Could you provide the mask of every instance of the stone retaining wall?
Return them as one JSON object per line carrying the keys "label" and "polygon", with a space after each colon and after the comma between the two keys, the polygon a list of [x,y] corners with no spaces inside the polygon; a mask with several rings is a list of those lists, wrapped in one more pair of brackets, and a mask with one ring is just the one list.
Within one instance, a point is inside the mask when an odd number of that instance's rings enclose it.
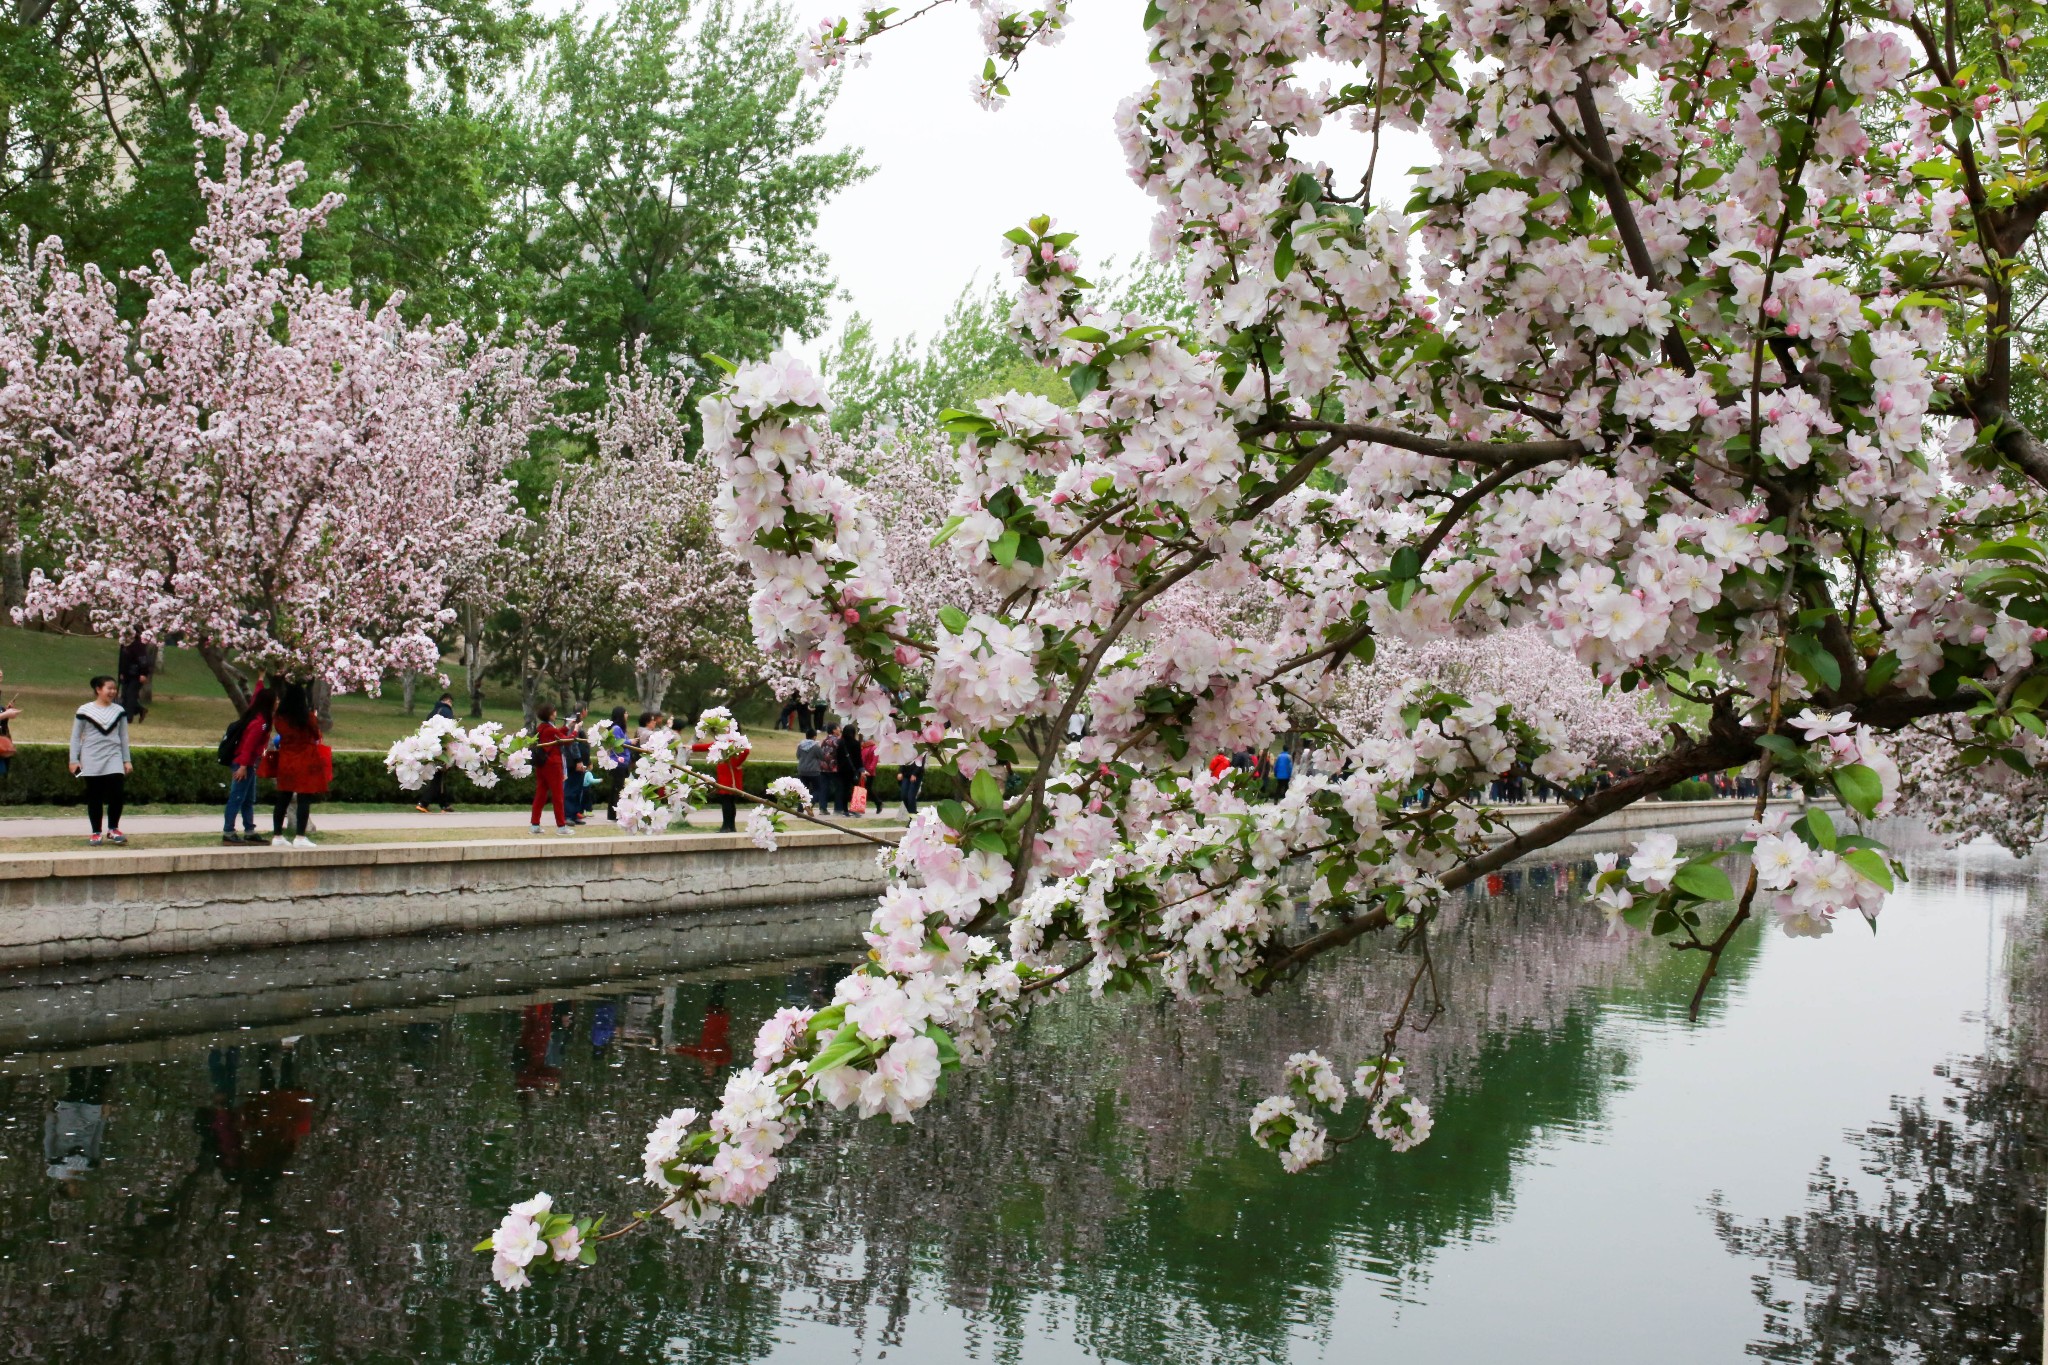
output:
{"label": "stone retaining wall", "polygon": [[[0,969],[141,955],[224,950],[688,911],[723,910],[830,900],[873,893],[882,883],[873,843],[824,829],[784,834],[777,852],[763,852],[743,836],[703,834],[558,840],[530,837],[495,841],[161,852],[113,850],[12,857],[0,863]],[[1641,804],[1615,814],[1550,851],[1558,855],[1659,828],[1698,840],[1739,832],[1752,803],[1732,800]],[[1560,812],[1557,805],[1509,808],[1508,822],[1518,833]]]}
{"label": "stone retaining wall", "polygon": [[691,834],[669,836],[343,846],[176,852],[99,852],[13,857],[0,862],[0,967],[32,966],[134,955],[193,952],[698,910],[719,910],[839,899],[873,892],[882,882],[874,844],[829,830],[785,834],[776,852],[761,851],[742,836]]}

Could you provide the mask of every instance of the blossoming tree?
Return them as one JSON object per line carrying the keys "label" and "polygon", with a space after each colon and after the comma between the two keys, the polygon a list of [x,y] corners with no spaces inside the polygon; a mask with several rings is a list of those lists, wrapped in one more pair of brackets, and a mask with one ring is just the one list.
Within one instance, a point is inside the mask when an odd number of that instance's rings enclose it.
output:
{"label": "blossoming tree", "polygon": [[[1427,1103],[1406,1089],[1398,1040],[1427,993],[1429,929],[1445,894],[1687,778],[1752,762],[1869,816],[1891,810],[1901,784],[1885,736],[1947,716],[1986,761],[2026,763],[2012,736],[2043,731],[2047,560],[2022,523],[2048,480],[2042,443],[2011,416],[2012,306],[2048,189],[2048,111],[2018,92],[2047,39],[2037,3],[1991,4],[1977,27],[1914,0],[1701,0],[1683,8],[1549,0],[1154,0],[1144,15],[1154,79],[1118,116],[1131,174],[1157,201],[1156,245],[1183,254],[1195,324],[1177,329],[1092,304],[1067,234],[1043,217],[1011,233],[1020,335],[1071,378],[1077,409],[1015,394],[952,416],[958,484],[946,544],[996,604],[913,629],[856,489],[820,467],[825,395],[793,358],[744,367],[703,407],[704,441],[724,471],[723,534],[753,571],[758,642],[797,660],[894,760],[916,754],[959,775],[967,797],[921,812],[905,833],[868,936],[874,952],[825,1009],[779,1013],[709,1119],[679,1109],[649,1137],[643,1172],[676,1222],[758,1198],[798,1134],[836,1109],[907,1121],[1037,993],[1077,982],[1102,992],[1149,984],[1190,999],[1278,989],[1319,958],[1379,935],[1415,960],[1381,1048],[1348,1067],[1303,1051],[1251,1125],[1296,1170],[1366,1133],[1403,1148],[1428,1133]],[[1395,698],[1397,725],[1321,736],[1350,760],[1345,774],[1297,780],[1277,803],[1199,765],[1213,749],[1261,745],[1326,705],[1386,640],[1486,639],[1533,626],[1612,687],[1686,698],[1701,721],[1558,816],[1512,834],[1482,798],[1502,773],[1572,774],[1555,732],[1499,698],[1423,683]],[[1698,956],[1703,993],[1739,925],[1767,909],[1800,934],[1879,909],[1893,872],[1880,849],[1817,806],[1791,825],[1759,804],[1752,871],[1653,840],[1601,875],[1600,896],[1623,920]],[[542,1204],[518,1208],[486,1243],[503,1284],[582,1253],[589,1227]],[[1256,637],[1152,621],[1178,588],[1263,594],[1270,623]],[[991,99],[1028,43],[1065,27],[1063,7],[1012,15],[984,3]],[[1388,129],[1419,129],[1435,148],[1405,207],[1386,207]],[[1022,793],[1007,794],[991,770],[1086,710],[1087,737],[1043,750]],[[881,9],[819,30],[817,64],[912,16]],[[1360,129],[1368,152],[1342,167],[1307,158],[1302,141],[1329,122]]]}
{"label": "blossoming tree", "polygon": [[[102,632],[192,642],[239,705],[247,699],[241,667],[324,681],[337,690],[375,690],[386,673],[433,671],[440,655],[432,633],[449,621],[448,594],[517,523],[517,511],[501,471],[547,414],[553,345],[491,338],[473,346],[459,327],[407,323],[395,297],[377,310],[293,271],[291,262],[339,200],[293,205],[304,167],[282,161],[282,144],[194,114],[205,221],[192,240],[198,262],[183,274],[163,255],[130,277],[143,296],[139,318],[123,316],[114,283],[90,265],[73,269],[53,238],[0,274],[0,440],[40,451],[57,492],[48,532],[65,559],[58,577],[33,576],[22,616],[82,610]],[[220,179],[209,178],[204,157],[214,143],[225,153]]]}

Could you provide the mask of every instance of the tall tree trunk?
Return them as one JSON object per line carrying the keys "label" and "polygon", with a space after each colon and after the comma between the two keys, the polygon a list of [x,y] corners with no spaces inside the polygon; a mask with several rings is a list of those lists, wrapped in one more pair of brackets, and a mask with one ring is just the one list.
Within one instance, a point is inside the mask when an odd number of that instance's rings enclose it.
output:
{"label": "tall tree trunk", "polygon": [[664,701],[670,680],[668,671],[657,668],[635,670],[641,709],[648,712],[659,711]]}
{"label": "tall tree trunk", "polygon": [[409,671],[402,675],[402,694],[405,713],[409,715],[415,713],[416,689],[418,675]]}
{"label": "tall tree trunk", "polygon": [[333,698],[333,691],[330,685],[323,680],[315,680],[308,684],[309,700],[315,709],[322,733],[332,733],[334,728],[332,708]]}
{"label": "tall tree trunk", "polygon": [[25,576],[23,550],[20,538],[18,520],[11,515],[0,520],[0,620],[12,623],[11,610],[22,605],[25,599]]}
{"label": "tall tree trunk", "polygon": [[462,611],[463,640],[461,656],[465,671],[471,719],[481,719],[483,715],[483,674],[488,661],[485,650],[482,611],[476,604],[467,604]]}
{"label": "tall tree trunk", "polygon": [[203,642],[196,648],[202,660],[220,683],[238,714],[248,709],[251,698],[251,689],[248,681],[241,672],[232,666],[216,646]]}
{"label": "tall tree trunk", "polygon": [[522,661],[521,678],[521,695],[524,726],[530,728],[537,723],[537,713],[544,674],[538,662],[529,652]]}

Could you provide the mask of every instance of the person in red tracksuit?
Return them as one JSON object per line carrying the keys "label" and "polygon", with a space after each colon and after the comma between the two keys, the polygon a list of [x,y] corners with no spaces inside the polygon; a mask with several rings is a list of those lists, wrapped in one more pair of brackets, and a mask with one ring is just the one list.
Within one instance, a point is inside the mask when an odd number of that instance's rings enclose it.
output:
{"label": "person in red tracksuit", "polygon": [[[736,832],[737,796],[733,794],[744,790],[744,771],[745,753],[737,753],[716,764],[714,776],[720,790],[718,798],[723,814],[722,832]],[[693,752],[707,752],[711,747],[711,742],[696,742],[691,747]]]}
{"label": "person in red tracksuit", "polygon": [[572,835],[566,820],[563,747],[573,736],[573,730],[557,727],[553,723],[556,712],[554,706],[545,704],[536,709],[537,723],[534,766],[535,794],[530,817],[532,833],[540,834],[542,809],[551,802],[558,834]]}

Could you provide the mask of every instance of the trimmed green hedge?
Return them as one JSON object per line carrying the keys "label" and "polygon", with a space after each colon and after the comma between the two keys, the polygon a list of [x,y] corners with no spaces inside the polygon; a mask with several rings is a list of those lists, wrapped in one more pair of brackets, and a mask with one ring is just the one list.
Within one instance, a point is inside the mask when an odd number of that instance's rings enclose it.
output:
{"label": "trimmed green hedge", "polygon": [[[125,799],[131,804],[204,804],[225,802],[230,770],[217,762],[213,750],[196,748],[136,747]],[[83,784],[67,771],[68,749],[62,745],[20,744],[6,776],[0,778],[0,805],[80,805],[83,800]],[[404,792],[386,770],[380,755],[362,752],[336,752],[334,780],[326,798],[337,801],[412,805],[419,794]],[[450,795],[457,805],[528,806],[533,798],[533,780],[507,781],[488,789],[478,789],[458,774],[450,778]],[[760,760],[746,764],[746,788],[762,794],[772,780],[795,774],[795,763]],[[899,800],[894,768],[880,770],[873,795],[887,804]],[[952,795],[950,776],[936,772],[927,778],[920,799],[935,800]],[[600,787],[610,780],[607,774],[599,772]]]}

